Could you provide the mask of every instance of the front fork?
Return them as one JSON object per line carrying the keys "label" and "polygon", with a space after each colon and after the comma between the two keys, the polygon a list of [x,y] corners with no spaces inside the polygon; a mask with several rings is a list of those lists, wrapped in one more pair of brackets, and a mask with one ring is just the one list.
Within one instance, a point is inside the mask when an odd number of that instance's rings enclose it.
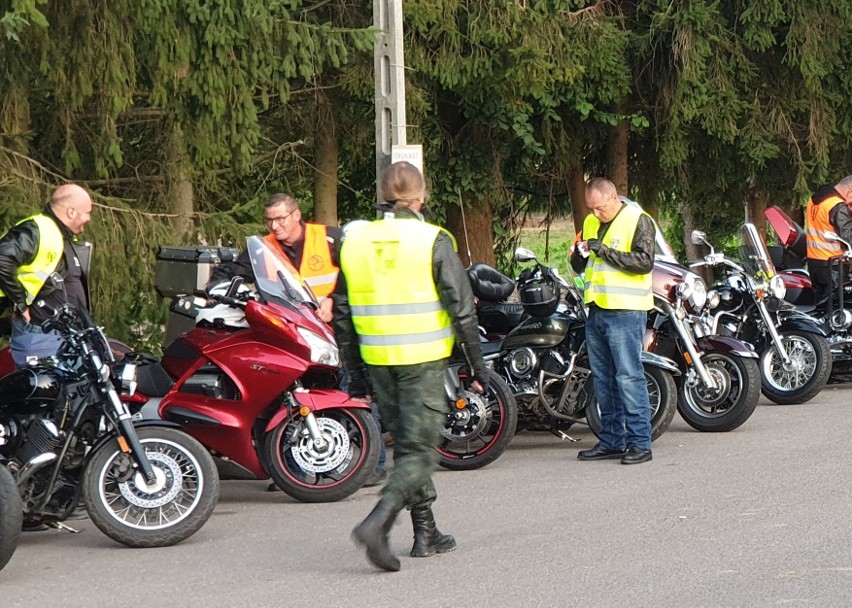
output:
{"label": "front fork", "polygon": [[774,320],[765,305],[762,299],[757,299],[756,304],[763,322],[771,338],[773,344],[781,357],[784,367],[787,368],[791,365],[791,360],[789,356],[778,332]]}
{"label": "front fork", "polygon": [[327,445],[328,441],[324,436],[320,428],[315,415],[312,409],[305,405],[299,405],[294,396],[290,394],[291,405],[296,409],[303,420],[304,426],[314,445],[317,450],[323,450]]}
{"label": "front fork", "polygon": [[684,357],[689,365],[693,368],[706,388],[713,390],[718,388],[716,382],[706,368],[696,347],[694,337],[694,332],[688,330],[683,319],[679,318],[675,310],[672,309],[667,311],[670,321],[678,334],[685,349]]}
{"label": "front fork", "polygon": [[115,423],[119,432],[117,440],[121,451],[132,455],[149,485],[156,481],[156,475],[147,454],[140,441],[132,422],[132,418],[125,404],[121,402],[114,388],[107,388],[107,395],[116,417]]}

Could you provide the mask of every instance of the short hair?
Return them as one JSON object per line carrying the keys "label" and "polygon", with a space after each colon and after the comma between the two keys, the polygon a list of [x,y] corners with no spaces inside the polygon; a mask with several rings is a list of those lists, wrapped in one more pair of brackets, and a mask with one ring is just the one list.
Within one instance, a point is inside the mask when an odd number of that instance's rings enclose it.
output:
{"label": "short hair", "polygon": [[592,178],[587,182],[585,190],[587,194],[593,191],[597,192],[605,197],[618,194],[617,189],[613,182],[605,178]]}
{"label": "short hair", "polygon": [[835,186],[845,189],[852,189],[852,175],[845,177],[838,182]]}
{"label": "short hair", "polygon": [[380,186],[383,200],[394,204],[394,208],[407,208],[415,199],[425,199],[425,180],[417,167],[405,161],[399,161],[388,166],[382,175]]}
{"label": "short hair", "polygon": [[276,193],[268,200],[264,204],[265,209],[267,209],[283,204],[287,212],[293,211],[298,208],[298,204],[294,197],[285,193]]}

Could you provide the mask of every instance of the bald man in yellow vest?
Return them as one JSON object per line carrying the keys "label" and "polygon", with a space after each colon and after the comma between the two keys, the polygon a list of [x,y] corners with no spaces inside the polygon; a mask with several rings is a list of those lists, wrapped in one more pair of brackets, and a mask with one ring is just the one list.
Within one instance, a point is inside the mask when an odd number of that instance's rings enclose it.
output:
{"label": "bald man in yellow vest", "polygon": [[[83,188],[75,184],[66,184],[58,188],[42,212],[20,221],[0,238],[0,294],[13,308],[10,348],[16,367],[24,367],[30,361],[54,355],[60,343],[59,335],[55,332],[43,333],[41,325],[48,317],[48,308],[57,308],[67,302],[82,310],[89,310],[88,276],[91,257],[91,245],[78,239],[86,224],[90,221],[93,207],[91,197]],[[63,278],[64,284],[59,288],[50,281],[50,275],[55,272]],[[33,305],[42,300],[48,307],[40,308]]]}

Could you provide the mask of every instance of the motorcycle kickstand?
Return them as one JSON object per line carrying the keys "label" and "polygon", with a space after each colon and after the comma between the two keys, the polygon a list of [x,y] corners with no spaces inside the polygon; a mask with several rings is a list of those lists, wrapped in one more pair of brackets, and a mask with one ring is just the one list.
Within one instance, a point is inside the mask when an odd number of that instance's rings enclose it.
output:
{"label": "motorcycle kickstand", "polygon": [[56,529],[60,531],[63,531],[74,534],[77,534],[81,532],[81,530],[70,527],[61,522],[56,521],[52,522],[48,522],[47,525]]}
{"label": "motorcycle kickstand", "polygon": [[572,443],[575,443],[579,441],[579,439],[574,438],[564,432],[564,431],[556,429],[551,429],[551,433],[559,438],[564,441],[567,440]]}

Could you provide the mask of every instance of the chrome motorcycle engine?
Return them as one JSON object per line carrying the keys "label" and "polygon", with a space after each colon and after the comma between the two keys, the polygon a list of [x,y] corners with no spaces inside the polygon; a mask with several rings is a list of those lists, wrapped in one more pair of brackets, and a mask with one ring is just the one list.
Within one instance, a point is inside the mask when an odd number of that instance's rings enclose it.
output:
{"label": "chrome motorcycle engine", "polygon": [[516,379],[522,379],[532,374],[538,365],[538,357],[532,349],[528,348],[522,348],[510,352],[506,358],[506,367],[512,377]]}
{"label": "chrome motorcycle engine", "polygon": [[852,327],[852,311],[845,309],[833,311],[829,319],[829,323],[832,329],[836,331],[841,331]]}

